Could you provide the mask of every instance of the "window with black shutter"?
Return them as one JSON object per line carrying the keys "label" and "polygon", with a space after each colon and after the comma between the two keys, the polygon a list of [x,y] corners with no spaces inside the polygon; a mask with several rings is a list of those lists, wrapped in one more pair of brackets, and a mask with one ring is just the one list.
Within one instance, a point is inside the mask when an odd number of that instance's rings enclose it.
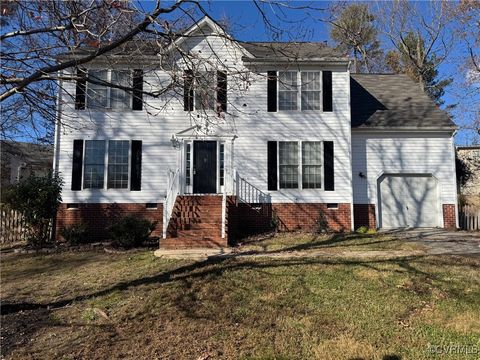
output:
{"label": "window with black shutter", "polygon": [[74,140],[73,145],[72,173],[71,190],[76,191],[81,190],[82,180],[83,158],[83,140]]}
{"label": "window with black shutter", "polygon": [[322,74],[323,99],[323,111],[326,112],[332,112],[333,110],[333,100],[332,79],[332,72],[330,71],[323,71]]}
{"label": "window with black shutter", "polygon": [[131,145],[131,182],[130,180],[131,187],[131,191],[141,191],[141,175],[142,153],[142,141],[138,140],[132,140]]}
{"label": "window with black shutter", "polygon": [[185,70],[184,75],[184,111],[193,111],[194,105],[194,80],[193,71],[191,70]]}
{"label": "window with black shutter", "polygon": [[226,72],[221,71],[217,71],[217,112],[226,112],[227,110],[227,76]]}
{"label": "window with black shutter", "polygon": [[270,112],[276,112],[277,110],[277,72],[275,71],[268,71],[267,74],[267,111]]}
{"label": "window with black shutter", "polygon": [[132,109],[135,110],[142,110],[143,106],[143,70],[141,69],[135,69],[133,72],[133,85],[134,91],[133,89]]}
{"label": "window with black shutter", "polygon": [[324,187],[326,191],[334,191],[335,187],[334,174],[334,141],[325,141],[324,144]]}
{"label": "window with black shutter", "polygon": [[268,141],[267,148],[267,155],[268,171],[267,169],[268,175],[268,190],[277,190],[277,141]]}
{"label": "window with black shutter", "polygon": [[75,105],[75,109],[79,110],[83,110],[85,109],[86,87],[86,70],[84,69],[77,69],[77,80],[76,84]]}

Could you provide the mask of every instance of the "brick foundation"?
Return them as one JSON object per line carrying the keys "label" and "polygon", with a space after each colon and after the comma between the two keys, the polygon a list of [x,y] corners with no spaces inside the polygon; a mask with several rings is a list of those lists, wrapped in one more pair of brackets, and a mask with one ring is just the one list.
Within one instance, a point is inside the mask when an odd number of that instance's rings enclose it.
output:
{"label": "brick foundation", "polygon": [[456,227],[456,216],[455,205],[453,204],[443,204],[443,214],[444,228],[447,229],[455,229]]}
{"label": "brick foundation", "polygon": [[360,227],[364,226],[370,229],[375,229],[377,226],[376,222],[375,209],[375,204],[353,204],[354,220],[354,229],[358,229]]}
{"label": "brick foundation", "polygon": [[263,204],[249,204],[241,203],[235,204],[235,197],[230,197],[227,207],[228,215],[228,231],[229,243],[247,236],[272,230],[276,222],[279,231],[297,231],[295,230],[314,232],[319,229],[319,222],[322,216],[327,226],[330,231],[340,232],[350,231],[351,227],[351,209],[350,204],[346,203],[338,204],[338,208],[327,208],[327,204],[323,203],[285,203]]}
{"label": "brick foundation", "polygon": [[67,204],[61,204],[57,213],[56,226],[56,240],[62,240],[60,234],[63,227],[79,223],[84,223],[88,226],[89,236],[92,240],[104,240],[108,238],[107,228],[117,219],[124,216],[130,215],[142,217],[152,221],[157,221],[156,228],[151,236],[157,236],[161,237],[162,233],[163,207],[161,203],[157,203],[157,209],[147,209],[144,203],[139,204],[125,203],[102,204],[98,203],[78,204],[78,208],[72,209],[67,209]]}

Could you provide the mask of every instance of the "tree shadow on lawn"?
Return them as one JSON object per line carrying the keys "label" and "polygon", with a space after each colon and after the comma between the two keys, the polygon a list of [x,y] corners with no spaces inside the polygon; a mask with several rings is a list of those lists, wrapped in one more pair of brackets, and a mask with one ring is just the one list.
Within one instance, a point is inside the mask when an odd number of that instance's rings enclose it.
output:
{"label": "tree shadow on lawn", "polygon": [[[117,291],[122,291],[144,285],[162,285],[189,279],[203,278],[208,276],[219,277],[226,271],[249,269],[261,270],[273,268],[307,265],[337,265],[360,266],[379,271],[386,271],[378,267],[383,264],[395,264],[401,269],[390,269],[389,271],[408,273],[428,279],[439,281],[443,281],[436,276],[425,272],[416,267],[412,263],[421,260],[428,265],[427,256],[409,256],[391,259],[336,259],[320,257],[313,258],[269,259],[262,259],[258,260],[231,256],[216,256],[155,275],[121,282],[102,290],[61,300],[45,303],[24,302],[10,303],[3,299],[0,308],[1,316],[22,311],[41,309],[54,309],[66,306],[76,302],[81,302],[98,297],[105,296]],[[470,266],[476,269],[478,265],[456,263],[456,265]],[[433,265],[442,265],[438,260],[430,262]]]}

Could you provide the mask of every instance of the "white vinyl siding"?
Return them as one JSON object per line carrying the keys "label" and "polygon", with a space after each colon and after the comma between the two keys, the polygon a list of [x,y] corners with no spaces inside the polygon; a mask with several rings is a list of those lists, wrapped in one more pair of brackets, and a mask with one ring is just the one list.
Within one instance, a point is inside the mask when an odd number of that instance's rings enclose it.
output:
{"label": "white vinyl siding", "polygon": [[[454,169],[455,158],[451,135],[447,133],[394,133],[390,132],[376,133],[362,133],[358,132],[353,134],[352,144],[353,164],[353,175],[354,203],[363,204],[378,204],[378,178],[384,174],[430,174],[438,180],[438,191],[440,203],[456,204],[456,185]],[[366,177],[359,177],[360,172]]]}
{"label": "white vinyl siding", "polygon": [[[225,118],[225,124],[210,124],[208,136],[199,131],[196,135],[213,141],[220,133],[225,144],[225,185],[228,190],[232,185],[231,176],[234,171],[256,188],[271,195],[272,203],[310,203],[352,203],[350,143],[351,132],[349,98],[349,76],[346,67],[332,66],[333,97],[335,112],[290,111],[267,113],[267,69],[260,68],[258,73],[248,73],[248,85],[235,80],[235,75],[231,75],[228,86],[229,111]],[[167,187],[168,171],[180,168],[182,172],[181,183],[185,184],[185,157],[179,158],[183,152],[172,146],[172,136],[204,121],[203,117],[193,119],[190,113],[183,111],[183,93],[172,90],[164,95],[157,97],[145,96],[144,111],[113,111],[108,113],[89,111],[75,111],[73,102],[63,93],[65,115],[62,120],[68,125],[61,129],[57,148],[58,168],[63,173],[65,184],[62,194],[63,202],[120,203],[163,203]],[[142,155],[142,191],[116,191],[109,189],[90,191],[70,191],[73,139],[95,139],[100,136],[105,139],[139,139],[143,140]],[[272,192],[267,191],[267,141],[319,141],[317,140],[335,141],[335,191],[324,191],[320,189],[300,189],[302,178],[298,179],[299,187],[294,189],[282,189]],[[224,39],[217,36],[211,36],[204,40],[193,38],[185,39],[184,50],[214,58],[213,51],[233,69],[244,71],[241,58],[245,55],[238,48],[239,44],[225,45]],[[169,84],[172,80],[169,74],[156,70],[144,72],[144,91],[155,91]],[[75,94],[75,83],[64,82],[65,88]],[[301,172],[301,158],[299,158],[299,172]],[[227,135],[234,132],[236,139]],[[189,140],[196,139],[195,134]],[[307,72],[313,69],[308,66]]]}

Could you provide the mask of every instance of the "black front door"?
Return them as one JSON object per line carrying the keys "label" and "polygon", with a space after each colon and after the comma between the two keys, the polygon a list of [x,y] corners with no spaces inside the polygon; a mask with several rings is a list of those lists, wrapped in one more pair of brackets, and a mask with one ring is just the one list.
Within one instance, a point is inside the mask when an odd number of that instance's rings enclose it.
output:
{"label": "black front door", "polygon": [[216,174],[217,166],[216,158],[217,148],[217,141],[194,141],[194,145],[193,180],[193,193],[217,193],[217,178]]}

